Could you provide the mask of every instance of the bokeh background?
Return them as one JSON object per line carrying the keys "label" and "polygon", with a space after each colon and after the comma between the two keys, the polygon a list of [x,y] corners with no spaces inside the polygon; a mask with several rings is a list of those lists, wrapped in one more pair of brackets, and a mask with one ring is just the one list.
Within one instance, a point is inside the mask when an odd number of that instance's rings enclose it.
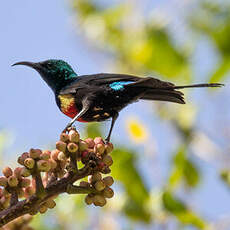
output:
{"label": "bokeh background", "polygon": [[[35,71],[25,67],[10,67],[16,61],[40,61],[51,58],[63,59],[70,63],[78,74],[106,72],[126,73],[144,76],[154,76],[179,84],[210,82],[219,82],[227,84],[224,88],[212,90],[208,89],[184,89],[187,105],[181,105],[159,102],[139,102],[131,105],[122,111],[115,127],[112,138],[115,148],[113,155],[114,162],[112,174],[116,181],[114,186],[115,195],[104,208],[88,207],[83,202],[84,196],[76,196],[64,195],[59,197],[56,208],[43,215],[37,215],[31,224],[38,230],[63,230],[88,229],[92,230],[147,229],[159,230],[192,229],[230,230],[230,144],[230,72],[230,0],[163,0],[159,1],[147,0],[68,0],[43,0],[37,1],[24,0],[20,1],[2,1],[0,9],[0,49],[1,53],[0,116],[0,167],[5,165],[16,166],[16,156],[32,147],[39,148],[53,147],[58,135],[69,119],[59,112],[52,93]],[[106,135],[110,123],[105,122],[101,124],[76,124],[82,135]]]}

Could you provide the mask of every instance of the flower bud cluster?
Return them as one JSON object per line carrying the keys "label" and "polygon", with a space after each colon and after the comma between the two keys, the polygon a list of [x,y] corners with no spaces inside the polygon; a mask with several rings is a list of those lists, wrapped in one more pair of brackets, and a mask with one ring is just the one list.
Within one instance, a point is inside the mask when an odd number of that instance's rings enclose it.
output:
{"label": "flower bud cluster", "polygon": [[80,182],[80,186],[91,188],[94,188],[94,192],[88,194],[85,198],[85,203],[88,205],[94,204],[96,206],[101,206],[101,207],[105,205],[107,201],[106,202],[106,198],[111,198],[114,196],[114,192],[112,188],[110,188],[114,182],[113,178],[111,176],[107,176],[103,178],[100,172],[95,172],[95,173],[89,176],[88,178],[88,182],[84,181],[82,181]]}
{"label": "flower bud cluster", "polygon": [[22,168],[21,176],[27,177],[38,171],[39,172],[46,172],[50,171],[53,166],[50,158],[51,152],[47,150],[43,151],[39,149],[30,149],[30,151],[28,152],[23,153],[18,159],[18,163],[25,167]]}
{"label": "flower bud cluster", "polygon": [[113,163],[112,157],[110,155],[113,149],[113,145],[110,143],[106,143],[106,145],[101,137],[97,137],[93,139],[92,138],[88,138],[84,141],[82,141],[82,145],[86,145],[89,147],[86,149],[81,151],[81,160],[83,164],[90,162],[92,163],[92,167],[94,167],[96,172],[97,171],[98,171],[102,173],[107,174],[111,172],[110,168],[109,168]]}
{"label": "flower bud cluster", "polygon": [[[86,204],[93,204],[96,206],[104,206],[106,203],[106,199],[113,197],[114,193],[110,187],[114,182],[111,176],[102,177],[102,174],[106,174],[111,173],[110,166],[114,163],[110,154],[113,150],[113,145],[110,143],[105,143],[101,137],[92,138],[88,138],[84,140],[80,139],[79,133],[74,128],[70,128],[65,132],[61,133],[59,141],[56,142],[56,147],[53,151],[37,149],[31,149],[18,157],[18,163],[22,166],[15,168],[13,171],[10,167],[6,167],[2,170],[3,176],[0,177],[0,205],[0,210],[4,209],[18,201],[18,198],[28,198],[34,194],[39,195],[38,191],[46,193],[45,189],[49,184],[61,179],[66,175],[71,175],[66,172],[78,173],[78,162],[81,161],[85,169],[89,169],[90,172],[86,174],[87,177],[90,174],[88,182],[80,181],[80,186],[89,188],[89,193],[85,199]],[[44,213],[49,209],[55,208],[54,196],[42,202],[37,210],[31,211],[32,215],[39,211],[40,213]],[[27,178],[31,176],[33,178]]]}
{"label": "flower bud cluster", "polygon": [[22,176],[22,172],[23,168],[19,167],[18,167],[13,170],[9,167],[6,167],[2,169],[3,176],[0,177],[0,186],[4,187],[0,189],[0,198],[1,196],[0,202],[5,209],[9,204],[9,200],[12,192],[17,193],[17,196],[20,198],[24,197],[27,192],[28,188],[30,188],[31,180]]}

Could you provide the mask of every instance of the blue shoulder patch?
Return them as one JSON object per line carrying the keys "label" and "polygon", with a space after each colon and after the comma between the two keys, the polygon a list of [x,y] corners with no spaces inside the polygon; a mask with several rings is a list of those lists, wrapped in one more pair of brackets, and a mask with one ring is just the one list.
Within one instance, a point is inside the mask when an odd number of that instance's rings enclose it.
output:
{"label": "blue shoulder patch", "polygon": [[126,85],[134,82],[132,81],[125,81],[127,82],[122,81],[120,82],[114,82],[109,85],[110,87],[111,88],[116,91],[123,90],[124,89],[124,85]]}

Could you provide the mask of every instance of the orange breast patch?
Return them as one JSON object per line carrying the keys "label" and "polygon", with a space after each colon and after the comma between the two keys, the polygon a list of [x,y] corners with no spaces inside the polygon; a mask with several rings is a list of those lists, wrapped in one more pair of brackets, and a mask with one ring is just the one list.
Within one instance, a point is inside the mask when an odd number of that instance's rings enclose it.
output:
{"label": "orange breast patch", "polygon": [[74,97],[70,94],[67,94],[63,95],[59,95],[58,97],[60,101],[61,111],[66,115],[72,118],[74,118],[78,113],[78,112],[76,108],[75,101]]}
{"label": "orange breast patch", "polygon": [[[59,95],[58,97],[60,101],[60,107],[62,112],[66,115],[71,118],[74,118],[79,112],[76,107],[75,101],[75,97],[74,99],[73,95],[69,94],[64,94],[66,95]],[[83,122],[87,122],[85,121],[81,118],[79,118],[78,121]]]}

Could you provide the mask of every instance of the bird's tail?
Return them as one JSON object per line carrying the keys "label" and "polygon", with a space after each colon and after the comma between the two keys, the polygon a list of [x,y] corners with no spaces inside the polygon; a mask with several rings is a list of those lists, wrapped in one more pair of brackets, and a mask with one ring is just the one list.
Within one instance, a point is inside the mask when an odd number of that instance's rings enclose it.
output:
{"label": "bird's tail", "polygon": [[189,88],[194,88],[209,87],[220,87],[224,86],[224,84],[216,83],[207,83],[203,84],[195,84],[191,85],[179,86],[174,86],[174,89],[178,89]]}
{"label": "bird's tail", "polygon": [[224,86],[223,84],[215,83],[201,84],[197,84],[180,86],[176,86],[173,84],[169,82],[160,81],[160,80],[152,78],[148,78],[135,83],[133,84],[136,86],[138,85],[145,88],[144,94],[142,95],[140,99],[147,100],[152,100],[167,101],[176,103],[185,104],[184,98],[183,97],[183,93],[177,90],[178,89],[190,88],[209,87],[219,87]]}

